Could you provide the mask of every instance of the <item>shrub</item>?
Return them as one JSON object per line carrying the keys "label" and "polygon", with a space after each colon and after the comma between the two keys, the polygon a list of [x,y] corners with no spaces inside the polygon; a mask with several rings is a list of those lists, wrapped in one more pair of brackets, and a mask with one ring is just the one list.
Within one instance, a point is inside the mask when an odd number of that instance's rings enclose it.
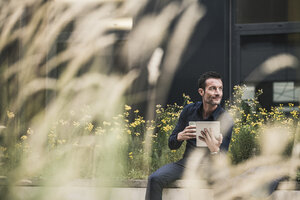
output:
{"label": "shrub", "polygon": [[[170,150],[168,147],[168,139],[176,124],[183,106],[191,102],[189,97],[184,95],[184,104],[180,106],[176,104],[168,105],[165,108],[160,105],[156,105],[156,118],[152,121],[146,121],[140,114],[138,110],[132,110],[131,106],[125,105],[123,113],[116,116],[109,120],[96,124],[89,116],[90,108],[87,106],[82,108],[77,111],[72,110],[70,114],[61,119],[57,120],[50,128],[47,139],[47,144],[48,154],[50,154],[54,164],[48,165],[45,170],[34,176],[39,176],[43,173],[50,174],[55,172],[56,163],[64,162],[66,151],[72,151],[74,156],[84,157],[85,161],[78,163],[73,163],[80,168],[80,177],[98,177],[106,173],[102,166],[109,157],[111,150],[110,141],[116,141],[114,148],[115,153],[110,155],[118,155],[121,162],[116,164],[121,171],[116,177],[131,178],[146,178],[149,174],[165,164],[179,160],[182,156],[184,151],[184,145],[177,150]],[[289,105],[291,111],[287,114],[283,112],[283,106],[275,107],[268,111],[260,106],[257,99],[262,92],[258,92],[253,99],[242,100],[243,92],[245,88],[240,86],[236,86],[233,93],[234,99],[232,102],[227,102],[226,106],[229,112],[233,117],[235,124],[233,130],[232,139],[229,150],[229,156],[233,164],[238,164],[260,153],[261,149],[259,142],[260,132],[266,128],[266,124],[270,124],[277,127],[287,127],[292,136],[289,143],[283,153],[286,156],[290,156],[293,148],[293,141],[299,116],[299,111],[295,108],[293,104]],[[37,133],[28,127],[27,133],[22,134],[15,144],[11,147],[0,145],[1,172],[6,172],[18,165],[21,158],[31,151],[30,138]],[[145,149],[146,133],[150,135],[152,147],[149,155]],[[8,110],[7,117],[11,124],[14,119],[14,114]]]}
{"label": "shrub", "polygon": [[287,145],[283,153],[285,155],[290,155],[293,147],[293,142],[299,117],[299,113],[298,108],[294,106],[294,104],[290,103],[289,108],[290,112],[284,112],[283,105],[279,105],[278,107],[271,107],[270,111],[268,111],[264,108],[261,107],[258,101],[258,96],[262,94],[261,90],[256,93],[254,98],[252,99],[243,100],[242,97],[246,86],[235,86],[233,96],[234,100],[231,102],[227,102],[227,107],[229,111],[233,117],[234,121],[234,125],[232,139],[231,144],[229,150],[229,155],[233,164],[237,164],[246,160],[256,155],[259,155],[261,150],[260,140],[260,133],[264,131],[268,127],[284,128],[288,130],[288,133],[286,133],[286,137],[290,137],[289,139],[290,141]]}

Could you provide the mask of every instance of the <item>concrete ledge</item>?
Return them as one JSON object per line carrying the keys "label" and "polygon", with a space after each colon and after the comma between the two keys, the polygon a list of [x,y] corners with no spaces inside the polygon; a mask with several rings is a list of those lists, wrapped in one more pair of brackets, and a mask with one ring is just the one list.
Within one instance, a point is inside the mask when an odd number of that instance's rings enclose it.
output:
{"label": "concrete ledge", "polygon": [[[147,180],[109,180],[81,179],[73,180],[69,182],[50,184],[41,179],[35,179],[29,180],[25,179],[16,182],[15,184],[9,184],[16,193],[15,194],[19,199],[28,200],[35,199],[40,195],[54,195],[52,199],[77,200],[96,200],[100,199],[119,200],[140,200],[145,198]],[[163,190],[163,200],[198,200],[199,198],[207,200],[213,200],[214,192],[204,181],[189,181],[179,180]],[[299,183],[287,181],[288,182],[283,182],[279,185],[278,190],[273,193],[271,199],[274,200],[296,200],[300,199],[300,191],[295,189],[299,188]],[[8,185],[8,181],[6,177],[0,177],[0,188]]]}
{"label": "concrete ledge", "polygon": [[[90,179],[78,179],[65,183],[67,182],[61,183],[62,182],[51,183],[47,183],[45,180],[41,179],[23,179],[14,183],[13,185],[18,186],[29,186],[33,187],[44,186],[63,186],[63,185],[83,187],[107,187],[130,188],[146,188],[147,186],[147,180],[142,179],[138,180],[119,180],[115,179],[110,180]],[[166,187],[167,188],[194,188],[194,187],[206,189],[210,189],[210,188],[206,183],[206,181],[200,180],[188,180],[190,181],[182,180],[178,180],[171,184]],[[8,185],[8,181],[6,177],[2,176],[2,178],[0,175],[0,185]]]}
{"label": "concrete ledge", "polygon": [[270,199],[275,200],[299,200],[300,198],[300,191],[298,190],[279,190],[275,191],[272,195],[272,198]]}
{"label": "concrete ledge", "polygon": [[[83,187],[107,187],[130,188],[147,188],[147,180],[141,179],[132,180],[116,179],[107,180],[95,179],[77,179],[67,182],[62,183],[60,182],[52,183],[48,183],[42,179],[23,179],[11,184],[17,186],[29,186],[33,187],[44,186],[63,186],[63,185]],[[173,183],[167,186],[166,188],[193,188],[212,189],[204,180],[178,180]],[[300,182],[292,181],[281,181],[277,189],[278,190],[300,190]],[[0,176],[0,186],[8,185],[8,179],[4,176]]]}
{"label": "concrete ledge", "polygon": [[281,181],[278,187],[277,190],[300,190],[300,182],[292,181],[283,181],[282,183]]}
{"label": "concrete ledge", "polygon": [[[15,184],[10,183],[12,190],[16,191],[15,195],[20,199],[25,200],[37,199],[35,198],[42,193],[45,195],[54,195],[51,199],[78,200],[96,200],[100,199],[119,200],[141,200],[145,198],[147,180],[107,180],[81,179],[73,180],[69,182],[51,184],[41,179],[35,179],[29,180],[25,179],[16,182]],[[199,186],[206,186],[205,181],[190,181],[178,180],[163,190],[163,200],[193,200],[199,199],[199,196],[206,200],[213,200],[213,190],[207,187],[203,188]],[[0,188],[9,184],[6,177],[0,177]]]}

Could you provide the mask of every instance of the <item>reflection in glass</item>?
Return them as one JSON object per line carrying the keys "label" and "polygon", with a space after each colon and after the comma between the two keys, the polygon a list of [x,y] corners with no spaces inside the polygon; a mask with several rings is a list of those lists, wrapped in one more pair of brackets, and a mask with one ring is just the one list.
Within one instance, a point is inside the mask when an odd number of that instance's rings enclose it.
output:
{"label": "reflection in glass", "polygon": [[240,24],[245,23],[258,23],[277,22],[300,21],[300,1],[298,0],[241,0],[236,0],[236,16],[237,14],[236,23]]}
{"label": "reflection in glass", "polygon": [[298,101],[300,93],[300,87],[294,85],[294,82],[274,82],[273,85],[273,102],[293,102]]}

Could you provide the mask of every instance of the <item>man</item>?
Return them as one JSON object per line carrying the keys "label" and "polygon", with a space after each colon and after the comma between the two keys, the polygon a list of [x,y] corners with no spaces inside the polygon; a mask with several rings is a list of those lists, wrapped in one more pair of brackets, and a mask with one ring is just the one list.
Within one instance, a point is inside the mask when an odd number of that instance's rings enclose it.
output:
{"label": "man", "polygon": [[[210,71],[212,72],[207,72],[201,75],[198,81],[198,92],[202,98],[202,102],[193,103],[185,106],[181,113],[176,126],[169,138],[169,145],[170,149],[178,149],[185,140],[186,142],[186,148],[182,159],[177,162],[168,164],[162,167],[149,176],[146,194],[146,200],[162,200],[162,192],[164,187],[174,181],[180,179],[185,168],[186,161],[192,151],[196,149],[196,138],[195,133],[196,131],[194,126],[189,126],[189,121],[220,121],[221,131],[221,135],[218,139],[207,129],[201,132],[202,136],[198,138],[206,143],[211,154],[217,154],[220,150],[227,151],[230,143],[233,123],[231,118],[220,105],[223,94],[223,85],[221,77],[218,73]],[[228,126],[227,130],[223,129]],[[222,116],[227,115],[226,118]]]}

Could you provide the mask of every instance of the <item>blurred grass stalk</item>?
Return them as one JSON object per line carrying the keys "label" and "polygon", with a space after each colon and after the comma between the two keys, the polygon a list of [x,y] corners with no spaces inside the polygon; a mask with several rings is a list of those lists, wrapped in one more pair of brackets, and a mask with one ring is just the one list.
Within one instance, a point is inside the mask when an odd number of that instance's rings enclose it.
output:
{"label": "blurred grass stalk", "polygon": [[[202,179],[207,180],[207,183],[211,185],[214,191],[214,199],[226,200],[237,199],[271,199],[270,195],[272,184],[278,184],[280,179],[288,177],[289,180],[294,181],[294,186],[291,190],[296,189],[296,177],[300,167],[300,156],[299,139],[300,135],[299,128],[299,113],[295,117],[291,128],[286,120],[285,126],[283,121],[289,117],[283,118],[284,112],[278,112],[275,122],[271,120],[264,121],[259,131],[253,133],[249,131],[245,134],[255,134],[260,144],[261,152],[247,160],[236,165],[232,165],[228,157],[222,154],[213,157],[210,161],[202,151],[195,151],[188,163],[189,170],[186,170],[183,178],[189,180],[197,180]],[[287,68],[292,68],[299,71],[299,61],[295,56],[288,54],[279,54],[269,58],[259,66],[256,69],[249,77],[250,79],[254,76],[261,80],[275,72]],[[242,119],[242,114],[246,114],[241,106],[243,92],[232,101],[236,103],[232,109],[237,109],[233,117],[235,122]],[[292,140],[293,142],[291,155],[285,155],[285,151]],[[251,115],[256,115],[259,111],[254,108],[250,107]],[[251,106],[251,101],[248,100],[249,106]],[[239,131],[232,134],[241,134]],[[204,186],[198,185],[196,187],[201,188]],[[250,122],[245,126],[251,126]],[[200,184],[203,182],[197,182],[194,184]],[[282,115],[280,119],[279,115]]]}
{"label": "blurred grass stalk", "polygon": [[[118,176],[124,161],[120,153],[121,142],[117,138],[117,134],[121,141],[125,139],[117,128],[107,136],[99,137],[92,135],[83,136],[81,132],[74,132],[66,129],[61,131],[67,143],[59,146],[54,150],[49,150],[48,134],[52,125],[59,119],[66,119],[72,110],[80,110],[85,104],[93,108],[89,114],[89,121],[97,124],[104,120],[109,120],[121,111],[124,98],[124,93],[138,74],[136,70],[129,70],[125,74],[115,73],[108,73],[110,66],[105,66],[96,59],[104,54],[116,41],[116,35],[108,33],[107,25],[110,20],[118,15],[117,5],[111,4],[96,5],[84,4],[67,4],[50,1],[12,1],[1,3],[1,29],[0,48],[4,62],[1,63],[1,82],[2,98],[1,110],[4,115],[7,109],[16,116],[8,119],[6,115],[0,117],[7,127],[2,131],[1,146],[5,147],[10,160],[3,159],[6,163],[2,163],[1,174],[7,176],[8,186],[1,190],[1,199],[15,199],[18,192],[13,189],[14,184],[21,179],[36,177],[41,177],[46,185],[64,185],[75,178],[80,178],[82,174],[87,174],[91,177],[99,176],[104,179]],[[67,47],[59,52],[55,52],[58,37],[69,26],[74,26],[67,42]],[[35,132],[28,137],[28,151],[20,152],[16,147],[29,126]],[[32,195],[34,199],[59,199],[58,193]],[[78,111],[73,118],[80,120],[83,116]],[[91,170],[88,174],[82,170]]]}
{"label": "blurred grass stalk", "polygon": [[[69,119],[73,119],[74,126],[77,122],[89,124],[91,129],[95,126],[107,121],[114,124],[112,117],[122,112],[125,98],[124,94],[139,74],[143,67],[132,68],[125,63],[121,69],[106,61],[107,51],[113,48],[119,38],[117,34],[111,30],[111,22],[117,18],[135,18],[142,10],[148,2],[139,0],[117,1],[59,1],[27,0],[21,1],[0,1],[0,50],[1,64],[0,68],[1,76],[1,135],[0,144],[3,149],[1,156],[0,174],[7,177],[8,185],[1,188],[0,194],[2,199],[17,199],[17,192],[13,187],[19,180],[36,177],[42,178],[45,185],[66,185],[74,179],[79,178],[84,174],[90,178],[101,177],[100,181],[113,177],[119,177],[124,167],[127,158],[125,141],[128,137],[122,133],[122,129],[115,128],[109,135],[90,135],[79,131],[62,128],[58,132],[54,132],[60,123],[70,123]],[[141,60],[146,60],[159,45],[163,43],[168,34],[168,29],[172,20],[182,11],[183,15],[171,36],[171,43],[168,48],[166,57],[167,63],[162,66],[162,83],[154,86],[160,88],[160,94],[166,93],[179,62],[180,56],[184,50],[195,25],[203,14],[196,1],[185,0],[181,3],[171,2],[166,8],[156,15],[148,15],[143,17],[130,32],[127,43],[123,49],[122,63],[129,59],[129,63],[133,66]],[[58,193],[39,193],[32,195],[32,199],[61,199]],[[59,39],[62,34],[66,37],[65,46],[59,48]],[[88,117],[83,110],[86,106],[90,108]],[[153,108],[149,107],[148,112],[156,109],[151,98]],[[110,194],[97,194],[101,197],[108,197]],[[61,141],[52,139],[61,136]]]}
{"label": "blurred grass stalk", "polygon": [[[2,149],[1,158],[0,173],[7,177],[8,185],[1,187],[0,195],[2,199],[18,199],[14,186],[18,180],[35,177],[43,178],[45,185],[65,185],[77,178],[96,178],[100,181],[120,177],[128,158],[126,143],[129,134],[123,134],[123,128],[116,128],[106,135],[93,135],[88,133],[105,121],[112,124],[119,123],[124,125],[124,121],[118,121],[111,119],[123,110],[126,91],[146,67],[138,64],[147,61],[154,51],[169,38],[162,63],[158,62],[152,69],[156,71],[149,81],[157,96],[150,98],[147,121],[155,117],[150,113],[155,110],[155,101],[158,97],[164,100],[183,53],[195,26],[205,13],[205,9],[195,1],[189,0],[178,2],[171,1],[160,13],[143,16],[139,14],[148,2],[139,0],[117,1],[73,1],[14,0],[0,2],[0,43],[1,105],[0,144]],[[216,199],[227,199],[244,194],[260,184],[245,173],[252,168],[264,165],[281,167],[277,175],[295,172],[295,168],[299,167],[299,141],[294,146],[294,156],[288,162],[266,154],[237,167],[226,166],[226,157],[220,156],[208,179],[214,180]],[[122,52],[121,62],[126,62],[123,67],[114,66],[114,62],[107,62],[107,51],[114,48],[119,38],[117,34],[111,30],[111,22],[116,18],[130,17],[134,19],[138,14],[141,18],[130,31]],[[275,69],[281,69],[287,65],[298,66],[293,56],[286,55],[279,56],[280,62],[276,62],[276,57],[272,58],[272,62],[266,62],[261,66],[265,69],[270,69],[275,62],[280,64]],[[45,190],[32,195],[32,199],[63,199],[60,193],[50,193]],[[265,176],[258,172],[262,179],[273,177],[275,172],[266,167]],[[67,40],[64,47],[58,49],[59,37],[65,33]],[[97,197],[106,199],[110,198],[111,193],[97,193]],[[148,160],[151,145],[148,139],[144,147],[147,149],[146,160]],[[173,31],[169,33],[170,24],[174,19],[178,20]],[[78,125],[85,128],[72,130],[68,127]],[[203,174],[191,174],[187,177],[201,177]],[[18,148],[21,140],[26,147]],[[202,153],[194,162],[198,162],[203,157]],[[264,70],[264,76],[272,73]],[[66,128],[61,128],[60,124],[67,124]],[[292,162],[292,170],[287,166]],[[150,137],[151,133],[147,133],[145,137]],[[60,140],[54,139],[61,136]]]}
{"label": "blurred grass stalk", "polygon": [[[146,120],[150,121],[155,119],[154,111],[155,111],[156,102],[163,102],[167,99],[168,91],[170,87],[184,51],[186,48],[192,33],[196,25],[205,13],[205,8],[196,1],[183,1],[181,5],[176,2],[172,2],[159,14],[157,21],[153,21],[155,27],[162,29],[161,31],[162,35],[155,35],[156,38],[160,38],[157,41],[164,39],[164,35],[166,34],[168,26],[172,20],[176,17],[178,12],[182,12],[182,15],[177,23],[173,33],[170,35],[170,39],[165,52],[160,48],[156,48],[151,58],[147,67],[148,71],[148,81],[149,85],[148,94],[148,98],[147,115]],[[146,157],[145,161],[146,165],[146,170],[149,171],[150,164],[151,160],[147,159],[151,157],[151,136],[154,132],[153,131],[146,131],[145,147]],[[148,46],[159,45],[150,40]],[[142,20],[141,28],[149,24]],[[145,27],[144,30],[137,30],[141,33],[145,31]],[[151,34],[155,34],[152,32],[158,29],[152,29]],[[164,61],[162,62],[163,55],[165,55]],[[140,34],[140,38],[144,34]],[[162,65],[160,70],[159,71],[160,65]],[[134,46],[138,46],[136,43]]]}

